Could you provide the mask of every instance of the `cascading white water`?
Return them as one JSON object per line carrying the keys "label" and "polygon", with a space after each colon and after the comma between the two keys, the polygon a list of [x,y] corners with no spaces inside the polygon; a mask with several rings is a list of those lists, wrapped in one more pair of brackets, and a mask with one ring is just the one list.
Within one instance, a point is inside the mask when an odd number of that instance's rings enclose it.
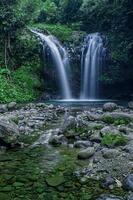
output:
{"label": "cascading white water", "polygon": [[55,64],[57,68],[58,72],[58,74],[60,82],[59,86],[60,86],[62,93],[62,97],[65,99],[71,99],[71,94],[70,87],[67,76],[66,71],[67,70],[66,68],[69,63],[69,61],[67,53],[65,49],[65,48],[62,47],[60,43],[56,38],[51,35],[44,35],[44,34],[34,30],[31,31],[36,34],[41,40],[43,47],[44,50],[45,48],[45,43],[48,46],[51,52],[52,57]]}
{"label": "cascading white water", "polygon": [[98,97],[99,91],[99,81],[100,73],[102,68],[102,64],[105,57],[105,54],[106,50],[103,43],[103,39],[101,35],[99,33],[95,33],[93,34],[89,34],[85,39],[82,51],[81,66],[81,99],[95,99]]}

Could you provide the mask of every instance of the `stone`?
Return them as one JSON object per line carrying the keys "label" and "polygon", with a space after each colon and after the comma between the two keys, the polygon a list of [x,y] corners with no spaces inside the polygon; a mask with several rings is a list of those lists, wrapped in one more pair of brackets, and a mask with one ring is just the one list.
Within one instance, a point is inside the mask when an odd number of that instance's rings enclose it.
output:
{"label": "stone", "polygon": [[128,126],[120,126],[119,129],[119,131],[127,135],[129,135],[132,131],[133,133],[133,130],[132,129],[127,127]]}
{"label": "stone", "polygon": [[77,148],[86,148],[92,146],[92,143],[89,141],[77,141],[74,143],[74,147]]}
{"label": "stone", "polygon": [[0,138],[1,138],[7,142],[10,142],[16,140],[17,136],[19,135],[19,131],[17,126],[16,124],[12,122],[12,123],[7,121],[1,120],[0,123]]}
{"label": "stone", "polygon": [[118,119],[122,119],[127,121],[128,122],[132,122],[133,120],[133,113],[120,112],[116,112],[116,111],[112,113],[111,112],[108,116],[108,113],[104,116],[106,117],[107,116],[113,117],[112,118],[117,120]]}
{"label": "stone", "polygon": [[104,148],[102,151],[103,156],[105,159],[109,159],[114,158],[120,155],[120,152],[118,150],[114,149],[110,149]]}
{"label": "stone", "polygon": [[[40,145],[45,145],[49,143],[49,142],[53,142],[52,141],[55,135],[55,138],[57,135],[57,138],[60,133],[61,135],[61,130],[59,129],[49,129],[51,130],[46,130],[46,131],[41,133],[40,136],[41,134],[40,138],[31,146],[34,147]],[[59,140],[59,138],[56,139]]]}
{"label": "stone", "polygon": [[117,197],[113,195],[107,195],[109,196],[105,195],[100,195],[102,196],[95,200],[125,200],[123,198]]}
{"label": "stone", "polygon": [[19,120],[23,120],[24,119],[24,115],[20,114],[18,117]]}
{"label": "stone", "polygon": [[104,135],[109,134],[120,135],[120,131],[115,128],[112,126],[106,126],[102,129],[101,130],[100,132],[102,136],[106,136]]}
{"label": "stone", "polygon": [[10,102],[7,106],[9,110],[15,109],[17,104],[16,102]]}
{"label": "stone", "polygon": [[126,200],[133,200],[133,192],[130,192],[132,193],[128,193],[130,194],[128,195]]}
{"label": "stone", "polygon": [[110,188],[110,186],[115,184],[115,180],[111,177],[109,177],[111,176],[107,177],[102,181],[101,186],[104,188]]}
{"label": "stone", "polygon": [[128,107],[131,109],[133,109],[133,101],[131,101],[128,103]]}
{"label": "stone", "polygon": [[49,145],[50,144],[54,146],[58,146],[64,143],[67,143],[67,139],[62,135],[58,135],[60,136],[56,135],[52,137],[51,137],[49,141]]}
{"label": "stone", "polygon": [[111,102],[109,103],[105,103],[103,106],[103,111],[107,112],[111,112],[117,109],[117,104]]}
{"label": "stone", "polygon": [[97,131],[95,132],[89,137],[90,141],[98,143],[102,142],[101,141],[101,137],[99,132]]}
{"label": "stone", "polygon": [[90,112],[85,113],[88,115],[86,116],[89,121],[99,121],[101,119],[100,114],[96,114],[95,112],[95,114]]}
{"label": "stone", "polygon": [[54,105],[52,104],[48,106],[48,109],[53,109],[54,107]]}
{"label": "stone", "polygon": [[8,109],[6,104],[1,104],[0,107],[0,113],[4,113],[8,111]]}
{"label": "stone", "polygon": [[65,181],[63,176],[61,175],[57,175],[59,174],[52,176],[47,178],[46,181],[46,183],[50,186],[55,187],[61,185],[63,182],[64,184],[64,180]]}
{"label": "stone", "polygon": [[23,133],[25,132],[25,127],[24,126],[20,126],[19,129],[20,132]]}
{"label": "stone", "polygon": [[123,183],[123,188],[129,191],[132,191],[133,193],[133,174],[129,174],[128,176],[124,178]]}
{"label": "stone", "polygon": [[94,154],[95,153],[95,149],[92,147],[88,147],[87,149],[83,150],[78,153],[78,159],[87,159],[91,158]]}
{"label": "stone", "polygon": [[71,116],[70,116],[65,120],[64,121],[63,126],[63,130],[70,129],[74,128],[76,125],[76,121],[75,117]]}

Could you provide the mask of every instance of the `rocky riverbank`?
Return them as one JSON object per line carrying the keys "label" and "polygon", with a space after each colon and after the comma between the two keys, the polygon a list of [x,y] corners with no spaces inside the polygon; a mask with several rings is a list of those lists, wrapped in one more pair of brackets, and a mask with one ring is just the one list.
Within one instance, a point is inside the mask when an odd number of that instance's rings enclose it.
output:
{"label": "rocky riverbank", "polygon": [[[93,108],[91,107],[65,107],[43,104],[45,103],[29,104],[23,106],[19,106],[14,103],[0,106],[0,140],[1,149],[0,153],[2,158],[0,161],[0,168],[3,173],[2,179],[0,179],[0,195],[5,195],[3,188],[6,188],[5,171],[4,166],[8,168],[6,159],[10,154],[14,156],[19,153],[20,158],[24,153],[25,151],[31,154],[35,151],[36,159],[38,159],[42,153],[42,148],[45,153],[46,151],[45,158],[44,169],[41,178],[45,180],[42,184],[37,178],[32,183],[39,181],[41,189],[43,183],[47,189],[42,189],[39,195],[44,196],[37,199],[44,199],[45,194],[49,189],[53,191],[57,199],[66,199],[117,200],[133,200],[133,115],[132,102],[130,102],[128,107],[123,107],[113,103],[107,103],[100,107]],[[16,179],[11,181],[10,188],[12,188],[14,197],[12,199],[23,199],[24,198],[19,198],[22,185],[17,188],[13,185],[16,184]],[[53,166],[52,170],[47,178],[43,173],[47,173],[48,169],[47,169],[49,161],[52,162],[49,166]],[[48,152],[52,150],[52,158]],[[18,182],[25,185],[21,179]],[[15,166],[16,162],[11,159]],[[20,193],[16,198],[14,195]],[[68,197],[65,193],[69,193]],[[37,149],[40,149],[41,154]],[[70,187],[65,186],[70,184]],[[63,161],[59,164],[61,159]],[[41,168],[39,174],[40,174],[42,169]],[[28,184],[29,180],[25,183]],[[55,153],[53,155],[53,149]],[[38,168],[40,165],[38,162]],[[69,166],[67,166],[67,161]],[[42,160],[41,163],[42,168]]]}

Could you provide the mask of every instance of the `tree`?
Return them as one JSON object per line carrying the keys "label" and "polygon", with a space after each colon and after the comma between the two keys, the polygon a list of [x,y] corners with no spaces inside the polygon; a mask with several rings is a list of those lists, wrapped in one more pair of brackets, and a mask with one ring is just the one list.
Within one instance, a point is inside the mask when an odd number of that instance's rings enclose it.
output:
{"label": "tree", "polygon": [[14,8],[18,7],[17,6],[17,1],[15,0],[1,0],[0,5],[0,42],[4,48],[4,63],[7,68],[9,61],[10,63],[10,58],[12,54],[11,40],[12,41],[15,39],[16,31],[24,26],[24,21],[22,20],[23,16],[23,13],[19,12],[19,7],[18,10]]}
{"label": "tree", "polygon": [[57,11],[57,7],[55,2],[50,0],[46,0],[44,3],[42,8],[41,9],[38,19],[39,22],[43,22],[45,21],[49,23],[53,23],[56,22],[57,16],[56,17]]}
{"label": "tree", "polygon": [[59,5],[59,12],[58,17],[60,22],[65,23],[69,23],[73,22],[78,21],[79,17],[79,11],[80,7],[82,4],[82,0],[60,0]]}

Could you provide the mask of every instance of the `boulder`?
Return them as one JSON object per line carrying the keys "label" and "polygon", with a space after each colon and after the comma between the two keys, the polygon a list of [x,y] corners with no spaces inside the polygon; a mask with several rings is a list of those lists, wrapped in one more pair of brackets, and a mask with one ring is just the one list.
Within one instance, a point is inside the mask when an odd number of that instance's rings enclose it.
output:
{"label": "boulder", "polygon": [[112,126],[106,126],[102,129],[101,130],[100,132],[102,136],[106,136],[104,135],[109,134],[119,135],[120,133],[121,132]]}
{"label": "boulder", "polygon": [[75,127],[77,123],[76,122],[76,118],[72,116],[67,117],[65,120],[64,118],[63,128],[62,126],[63,130],[75,128]]}
{"label": "boulder", "polygon": [[117,119],[121,119],[126,120],[129,122],[132,122],[133,120],[133,113],[117,112],[112,112],[114,113],[111,113],[108,115],[109,114],[105,115],[106,116],[104,117],[109,116],[117,120]]}
{"label": "boulder", "polygon": [[129,174],[123,181],[123,188],[125,189],[133,192],[133,174]]}
{"label": "boulder", "polygon": [[17,104],[15,103],[17,102],[10,102],[7,106],[9,110],[11,110],[15,109]]}
{"label": "boulder", "polygon": [[92,146],[92,143],[89,141],[77,141],[74,143],[74,147],[77,148],[86,148]]}
{"label": "boulder", "polygon": [[9,142],[16,141],[18,134],[19,136],[19,131],[17,125],[14,123],[13,122],[11,123],[7,121],[0,121],[0,139],[1,137],[4,141]]}
{"label": "boulder", "polygon": [[102,151],[103,156],[105,159],[109,159],[114,158],[120,155],[120,152],[118,150],[114,149],[110,149],[104,148]]}
{"label": "boulder", "polygon": [[100,143],[101,141],[101,137],[99,132],[97,131],[92,134],[91,135],[89,138],[89,140],[93,142]]}
{"label": "boulder", "polygon": [[96,113],[88,112],[87,111],[86,116],[89,121],[99,121],[101,119],[101,115]]}
{"label": "boulder", "polygon": [[117,104],[111,102],[109,103],[105,103],[103,106],[103,111],[107,112],[111,112],[117,109]]}
{"label": "boulder", "polygon": [[95,151],[94,147],[88,147],[87,149],[83,150],[78,153],[78,159],[88,159],[94,155]]}
{"label": "boulder", "polygon": [[8,108],[6,104],[1,104],[0,107],[0,113],[4,113],[8,111]]}

